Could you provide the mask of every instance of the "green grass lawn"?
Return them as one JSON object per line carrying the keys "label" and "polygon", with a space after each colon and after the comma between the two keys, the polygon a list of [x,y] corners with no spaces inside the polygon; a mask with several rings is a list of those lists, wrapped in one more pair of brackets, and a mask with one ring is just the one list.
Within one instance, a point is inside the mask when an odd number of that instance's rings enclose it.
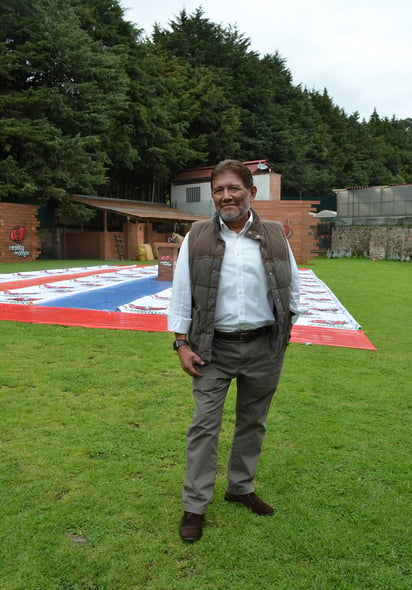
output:
{"label": "green grass lawn", "polygon": [[[268,430],[255,490],[278,509],[274,518],[258,517],[239,505],[224,502],[225,472],[233,425],[234,389],[229,392],[220,442],[219,469],[214,500],[209,509],[203,539],[192,545],[182,543],[177,531],[182,509],[180,499],[185,457],[185,435],[192,411],[190,378],[181,371],[168,334],[0,322],[1,365],[0,378],[0,588],[6,590],[255,590],[360,590],[364,589],[411,590],[411,547],[411,264],[384,261],[315,259],[310,267],[334,292],[361,325],[378,351],[370,351],[290,344],[284,371],[268,420]],[[101,264],[94,260],[0,264],[0,273],[31,269]]]}

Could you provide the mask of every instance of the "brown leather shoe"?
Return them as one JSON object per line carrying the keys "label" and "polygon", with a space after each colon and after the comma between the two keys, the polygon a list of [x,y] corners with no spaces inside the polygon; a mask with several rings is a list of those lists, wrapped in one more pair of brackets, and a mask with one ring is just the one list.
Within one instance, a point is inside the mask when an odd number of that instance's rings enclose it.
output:
{"label": "brown leather shoe", "polygon": [[204,515],[185,511],[181,522],[179,531],[181,538],[185,541],[189,541],[193,542],[198,540],[201,538],[203,525]]}
{"label": "brown leather shoe", "polygon": [[271,506],[267,504],[257,496],[254,492],[247,494],[241,495],[233,494],[226,492],[225,496],[225,500],[232,502],[240,502],[248,508],[253,512],[260,515],[273,515],[275,511]]}

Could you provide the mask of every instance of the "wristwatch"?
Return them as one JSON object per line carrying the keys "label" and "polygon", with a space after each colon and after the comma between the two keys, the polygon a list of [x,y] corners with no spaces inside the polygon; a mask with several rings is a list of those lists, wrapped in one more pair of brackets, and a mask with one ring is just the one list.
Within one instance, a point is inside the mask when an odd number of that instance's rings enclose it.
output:
{"label": "wristwatch", "polygon": [[182,346],[189,346],[189,344],[187,340],[175,340],[177,341],[173,342],[173,350],[178,351],[178,349]]}

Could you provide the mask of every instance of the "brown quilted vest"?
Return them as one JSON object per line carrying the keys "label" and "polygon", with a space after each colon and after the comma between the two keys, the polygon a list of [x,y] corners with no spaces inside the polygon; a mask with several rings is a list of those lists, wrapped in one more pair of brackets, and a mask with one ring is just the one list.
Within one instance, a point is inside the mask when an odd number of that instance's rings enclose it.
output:
{"label": "brown quilted vest", "polygon": [[[221,266],[225,250],[225,242],[220,236],[219,219],[216,213],[213,219],[196,222],[192,225],[189,236],[189,262],[192,290],[192,323],[188,334],[191,348],[206,362],[211,360],[214,329],[214,321],[218,286]],[[272,221],[262,222],[257,214],[253,211],[253,223],[245,235],[251,239],[259,240],[262,259],[274,302],[274,319],[273,334],[274,344],[280,353],[287,344],[290,331],[290,296],[291,274],[288,245],[282,224]]]}

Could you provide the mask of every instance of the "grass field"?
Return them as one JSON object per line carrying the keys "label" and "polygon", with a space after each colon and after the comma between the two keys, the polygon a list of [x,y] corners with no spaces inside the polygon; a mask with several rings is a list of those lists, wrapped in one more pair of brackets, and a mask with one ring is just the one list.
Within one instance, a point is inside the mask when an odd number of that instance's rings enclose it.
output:
{"label": "grass field", "polygon": [[[258,517],[239,505],[224,502],[225,471],[233,425],[234,389],[229,392],[220,442],[219,469],[214,500],[209,509],[202,541],[191,545],[182,543],[177,532],[182,509],[180,499],[185,457],[185,434],[192,412],[190,378],[180,370],[170,334],[0,322],[1,367],[0,376],[0,588],[6,590],[252,590],[256,588],[276,590],[408,590],[412,587],[411,558],[411,304],[412,264],[363,260],[315,260],[309,266],[333,291],[362,326],[378,351],[370,351],[290,344],[284,371],[268,420],[268,429],[255,490],[278,509],[274,518]],[[40,263],[0,264],[0,273],[39,268],[100,264],[96,261]]]}

